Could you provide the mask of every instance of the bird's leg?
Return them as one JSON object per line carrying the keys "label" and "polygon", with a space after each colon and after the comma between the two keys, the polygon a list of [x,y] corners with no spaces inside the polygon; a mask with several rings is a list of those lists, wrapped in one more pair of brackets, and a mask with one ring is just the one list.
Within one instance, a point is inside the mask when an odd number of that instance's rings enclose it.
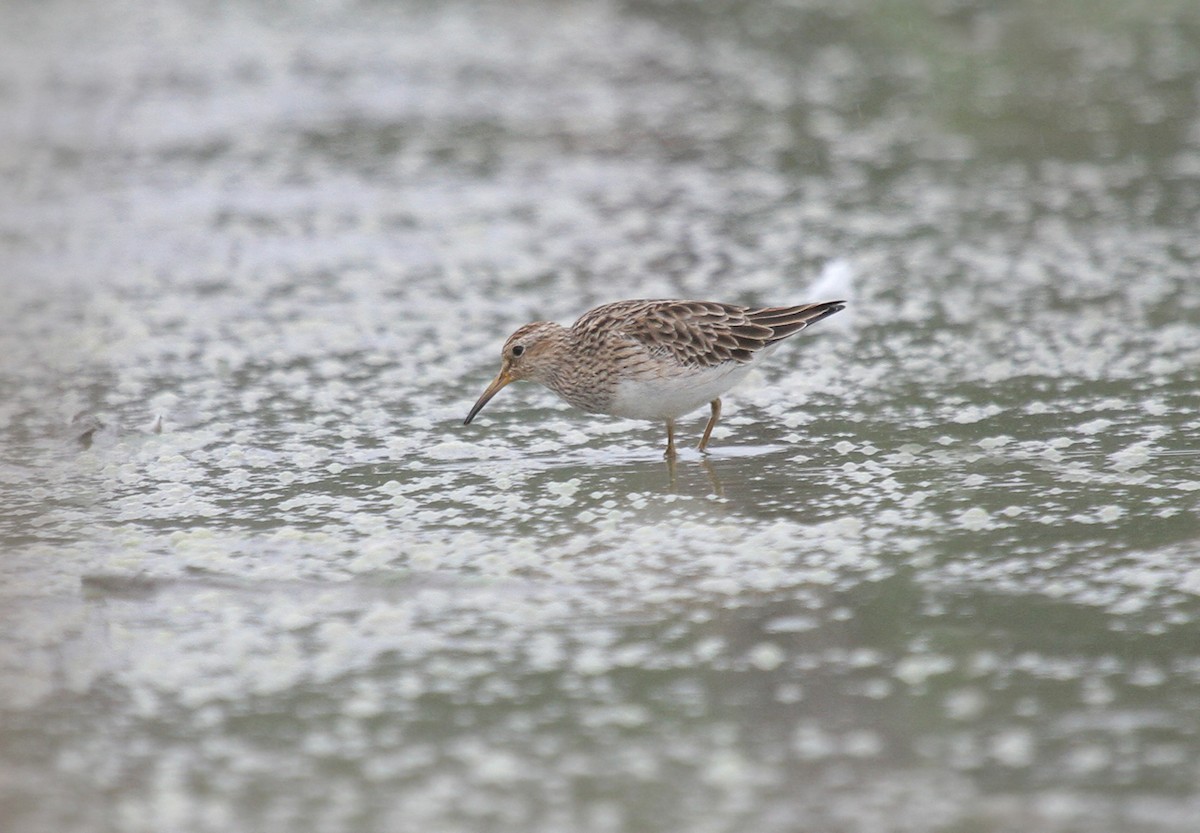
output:
{"label": "bird's leg", "polygon": [[666,421],[667,435],[668,442],[664,457],[669,460],[674,460],[676,456],[676,452],[674,442],[674,419],[669,417]]}
{"label": "bird's leg", "polygon": [[719,418],[721,411],[721,400],[718,398],[711,401],[711,416],[707,424],[698,448],[701,452],[705,452],[712,432]]}

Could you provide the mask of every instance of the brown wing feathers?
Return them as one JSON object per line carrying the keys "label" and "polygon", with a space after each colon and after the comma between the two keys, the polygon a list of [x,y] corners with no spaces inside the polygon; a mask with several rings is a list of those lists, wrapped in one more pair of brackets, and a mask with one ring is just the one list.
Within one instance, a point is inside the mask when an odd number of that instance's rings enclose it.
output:
{"label": "brown wing feathers", "polygon": [[733,360],[740,363],[749,362],[758,350],[796,333],[807,326],[844,308],[844,302],[827,302],[787,307],[754,309],[713,302],[685,301],[630,301],[613,304],[593,310],[578,321],[573,329],[585,332],[594,329],[601,319],[619,319],[621,332],[654,350],[669,353],[681,362],[703,366],[710,366]]}
{"label": "brown wing feathers", "polygon": [[835,301],[786,307],[767,308],[747,311],[747,318],[754,323],[769,327],[773,332],[767,343],[773,343],[796,333],[808,326],[845,308],[844,301]]}

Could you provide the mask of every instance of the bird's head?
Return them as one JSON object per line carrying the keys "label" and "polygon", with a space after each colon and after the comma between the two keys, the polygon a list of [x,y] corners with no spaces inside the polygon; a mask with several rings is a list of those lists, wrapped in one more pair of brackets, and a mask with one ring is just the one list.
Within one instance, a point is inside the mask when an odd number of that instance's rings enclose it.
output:
{"label": "bird's head", "polygon": [[525,379],[540,381],[547,378],[556,356],[556,349],[565,338],[565,330],[561,325],[551,322],[534,322],[517,329],[506,341],[501,352],[501,366],[499,372],[474,405],[463,423],[468,425],[488,402],[503,388],[512,382]]}

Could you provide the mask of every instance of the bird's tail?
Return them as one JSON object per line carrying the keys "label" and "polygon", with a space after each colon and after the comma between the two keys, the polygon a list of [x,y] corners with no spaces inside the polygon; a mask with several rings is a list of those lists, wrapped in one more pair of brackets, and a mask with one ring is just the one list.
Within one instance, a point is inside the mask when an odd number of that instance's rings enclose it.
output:
{"label": "bird's tail", "polygon": [[771,329],[773,335],[766,341],[769,345],[792,335],[812,324],[845,309],[846,302],[841,300],[793,306],[765,308],[748,311],[747,318],[755,324],[765,326]]}

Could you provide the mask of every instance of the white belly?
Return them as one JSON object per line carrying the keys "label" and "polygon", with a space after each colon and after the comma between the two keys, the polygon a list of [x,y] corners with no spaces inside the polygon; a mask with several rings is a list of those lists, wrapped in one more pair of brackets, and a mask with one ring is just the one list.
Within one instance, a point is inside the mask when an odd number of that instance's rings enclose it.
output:
{"label": "white belly", "polygon": [[622,379],[618,384],[608,412],[625,418],[657,419],[675,418],[696,409],[719,397],[738,383],[749,373],[752,366],[732,363],[691,371],[686,374],[652,379]]}

